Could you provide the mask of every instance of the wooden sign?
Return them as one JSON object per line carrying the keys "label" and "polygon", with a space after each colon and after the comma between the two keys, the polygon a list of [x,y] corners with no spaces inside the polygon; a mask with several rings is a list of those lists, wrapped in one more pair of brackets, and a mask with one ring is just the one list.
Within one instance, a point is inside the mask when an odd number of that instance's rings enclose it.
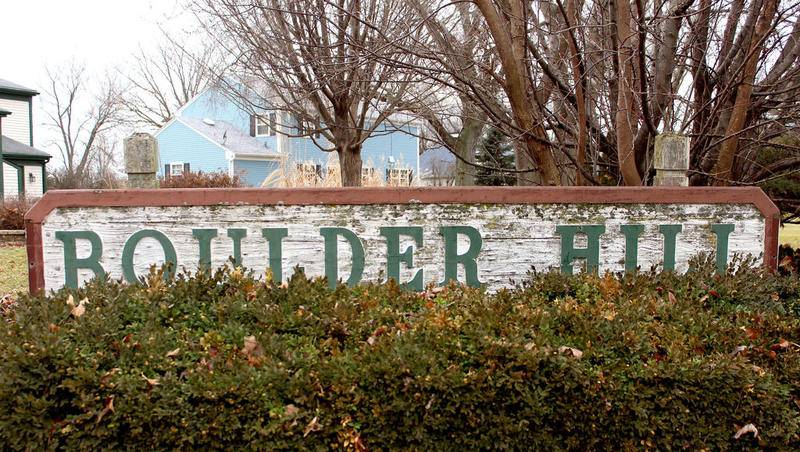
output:
{"label": "wooden sign", "polygon": [[285,281],[297,265],[309,276],[327,276],[330,282],[341,280],[349,284],[393,278],[413,291],[454,280],[495,289],[522,281],[530,270],[632,271],[653,266],[684,271],[690,258],[701,252],[716,253],[717,266],[722,271],[735,253],[763,258],[765,265],[775,268],[779,211],[759,188],[500,188],[472,187],[468,188],[316,189],[177,189],[169,190],[49,191],[25,217],[31,292],[77,286],[97,275],[136,283],[151,265],[170,264],[171,271],[192,271],[231,263]]}

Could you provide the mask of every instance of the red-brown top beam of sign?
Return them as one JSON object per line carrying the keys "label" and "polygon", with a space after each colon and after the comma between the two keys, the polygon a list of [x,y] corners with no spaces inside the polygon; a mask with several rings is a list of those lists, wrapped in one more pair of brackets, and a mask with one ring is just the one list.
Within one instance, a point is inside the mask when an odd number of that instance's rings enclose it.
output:
{"label": "red-brown top beam of sign", "polygon": [[409,204],[416,203],[439,204],[694,204],[753,204],[765,218],[764,264],[774,270],[777,264],[778,232],[780,214],[777,208],[761,189],[754,187],[473,187],[451,187],[447,188],[371,188],[207,189],[105,190],[53,190],[46,193],[28,212],[25,219],[29,262],[29,284],[32,294],[44,288],[41,224],[55,208],[84,207],[153,207],[231,205],[328,205]]}

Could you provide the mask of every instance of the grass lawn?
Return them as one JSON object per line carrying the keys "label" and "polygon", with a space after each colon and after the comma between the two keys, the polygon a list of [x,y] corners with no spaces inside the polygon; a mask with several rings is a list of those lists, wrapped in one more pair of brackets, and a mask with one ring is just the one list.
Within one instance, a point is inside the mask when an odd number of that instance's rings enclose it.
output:
{"label": "grass lawn", "polygon": [[788,244],[795,248],[800,247],[800,224],[787,224],[780,228],[779,233],[779,244]]}
{"label": "grass lawn", "polygon": [[0,298],[6,294],[27,290],[28,284],[27,261],[26,251],[24,247],[18,246],[0,246]]}

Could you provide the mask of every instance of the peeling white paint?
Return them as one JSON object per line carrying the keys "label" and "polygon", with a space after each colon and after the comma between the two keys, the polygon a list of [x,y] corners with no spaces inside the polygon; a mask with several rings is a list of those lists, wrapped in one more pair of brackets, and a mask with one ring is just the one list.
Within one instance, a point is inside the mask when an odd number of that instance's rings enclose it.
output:
{"label": "peeling white paint", "polygon": [[[289,235],[283,242],[283,277],[288,279],[294,266],[302,266],[308,275],[324,275],[323,240],[319,233],[319,227],[345,227],[356,233],[364,245],[366,256],[364,281],[377,281],[386,273],[386,244],[378,229],[384,226],[423,226],[423,246],[414,251],[415,269],[401,268],[401,280],[408,281],[419,268],[423,268],[425,284],[443,280],[444,248],[439,226],[466,225],[478,229],[483,237],[483,245],[478,261],[479,280],[493,289],[511,285],[513,281],[522,281],[530,269],[544,270],[560,267],[561,237],[555,233],[557,224],[605,224],[606,230],[600,241],[600,271],[624,271],[625,238],[619,230],[622,224],[645,224],[645,229],[639,241],[639,265],[643,268],[659,265],[663,257],[663,237],[658,231],[659,224],[683,224],[683,230],[677,237],[676,270],[686,270],[688,259],[698,253],[715,251],[715,236],[708,225],[716,223],[732,223],[736,227],[729,240],[729,254],[761,256],[764,244],[765,222],[760,212],[752,205],[698,204],[657,204],[586,205],[572,204],[441,204],[374,205],[256,206],[233,205],[185,207],[57,208],[42,222],[45,289],[56,289],[64,285],[63,243],[55,238],[55,231],[89,230],[99,234],[103,244],[102,267],[114,278],[122,278],[121,259],[123,245],[131,234],[142,229],[156,229],[169,237],[177,252],[179,269],[195,271],[199,256],[198,241],[192,237],[192,228],[217,228],[219,234],[212,242],[212,265],[223,266],[232,252],[232,241],[226,234],[227,228],[246,228],[247,236],[242,242],[242,259],[245,266],[263,274],[268,264],[267,241],[261,235],[261,228],[286,227]],[[143,239],[136,250],[134,262],[138,274],[145,274],[149,265],[163,263],[163,251],[154,239]],[[348,243],[341,239],[339,246],[340,277],[346,280],[350,269],[350,255]],[[77,244],[77,258],[89,255],[88,242],[79,240]],[[415,244],[411,238],[401,237],[400,251]],[[79,270],[79,280],[84,281],[93,275],[89,270]],[[576,237],[576,248],[586,245],[585,236]],[[461,239],[458,252],[465,252],[469,243]],[[459,279],[463,281],[463,269],[459,269]]]}

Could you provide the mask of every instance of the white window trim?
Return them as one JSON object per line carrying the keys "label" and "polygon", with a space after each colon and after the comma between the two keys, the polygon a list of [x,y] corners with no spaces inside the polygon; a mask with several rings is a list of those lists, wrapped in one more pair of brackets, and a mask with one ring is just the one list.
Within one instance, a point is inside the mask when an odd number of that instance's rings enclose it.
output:
{"label": "white window trim", "polygon": [[413,170],[410,168],[388,168],[387,170],[388,174],[386,180],[387,185],[394,186],[413,186],[413,181],[409,180],[409,176],[413,176]]}
{"label": "white window trim", "polygon": [[[178,162],[174,161],[169,163],[170,175],[170,177],[175,176],[181,176],[183,175],[184,163],[186,162]],[[174,170],[174,169],[177,165],[179,167],[179,171],[177,174]]]}
{"label": "white window trim", "polygon": [[[268,137],[277,135],[278,121],[278,116],[276,112],[270,112],[263,115],[256,115],[255,120],[255,137]],[[267,129],[267,133],[259,133],[259,127],[264,127],[265,125]]]}

